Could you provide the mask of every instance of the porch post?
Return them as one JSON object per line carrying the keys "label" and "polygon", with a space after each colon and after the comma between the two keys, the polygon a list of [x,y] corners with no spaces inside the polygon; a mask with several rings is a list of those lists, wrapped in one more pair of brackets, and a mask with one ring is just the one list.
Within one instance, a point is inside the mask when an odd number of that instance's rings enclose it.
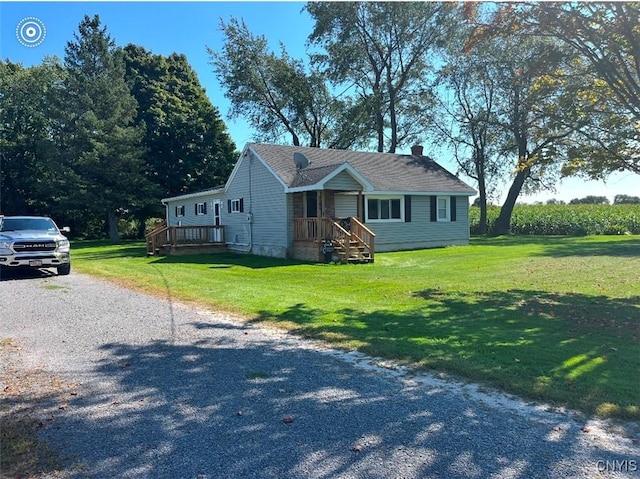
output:
{"label": "porch post", "polygon": [[316,210],[317,214],[318,232],[318,236],[317,240],[323,240],[325,235],[324,229],[324,225],[321,218],[322,218],[324,210],[322,190],[317,190],[316,195],[317,193],[317,198],[316,202],[317,206]]}
{"label": "porch post", "polygon": [[363,207],[363,199],[362,190],[358,191],[357,204],[357,212],[358,220],[362,222],[363,220],[363,216],[364,212],[362,211]]}

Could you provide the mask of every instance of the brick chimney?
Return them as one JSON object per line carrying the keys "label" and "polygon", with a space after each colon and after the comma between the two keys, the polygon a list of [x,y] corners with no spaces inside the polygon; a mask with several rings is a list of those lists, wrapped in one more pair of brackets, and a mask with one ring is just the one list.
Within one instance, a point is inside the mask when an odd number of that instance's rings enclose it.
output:
{"label": "brick chimney", "polygon": [[411,152],[412,156],[419,157],[423,155],[423,146],[421,145],[415,145],[411,147]]}

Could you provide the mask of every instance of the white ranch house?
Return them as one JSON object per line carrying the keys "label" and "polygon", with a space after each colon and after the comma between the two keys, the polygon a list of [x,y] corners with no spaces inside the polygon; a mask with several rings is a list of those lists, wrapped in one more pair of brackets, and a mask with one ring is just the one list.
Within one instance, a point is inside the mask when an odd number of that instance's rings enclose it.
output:
{"label": "white ranch house", "polygon": [[227,249],[261,255],[317,261],[327,258],[328,252],[335,260],[372,261],[376,252],[469,244],[469,199],[476,191],[428,157],[422,155],[422,147],[413,147],[411,155],[380,153],[250,143],[245,146],[226,184],[220,187],[163,199],[166,210],[166,223],[147,236],[148,254],[175,252],[183,245],[218,245]]}

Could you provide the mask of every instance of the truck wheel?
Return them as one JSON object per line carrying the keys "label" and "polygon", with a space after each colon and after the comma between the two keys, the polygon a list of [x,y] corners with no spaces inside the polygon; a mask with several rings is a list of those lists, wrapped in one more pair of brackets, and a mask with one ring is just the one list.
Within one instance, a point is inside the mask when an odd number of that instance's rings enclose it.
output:
{"label": "truck wheel", "polygon": [[57,271],[58,275],[69,275],[70,273],[71,267],[70,263],[66,263],[68,264],[64,264],[57,267]]}

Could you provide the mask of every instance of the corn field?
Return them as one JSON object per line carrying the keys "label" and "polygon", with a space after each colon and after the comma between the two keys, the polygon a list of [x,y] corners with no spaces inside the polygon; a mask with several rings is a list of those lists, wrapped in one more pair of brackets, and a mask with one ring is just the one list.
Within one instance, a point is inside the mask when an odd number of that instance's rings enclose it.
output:
{"label": "corn field", "polygon": [[[568,235],[572,236],[640,234],[640,205],[631,204],[613,205],[596,205],[582,204],[580,205],[516,205],[511,218],[511,230],[512,234],[535,235]],[[471,234],[478,234],[480,211],[479,207],[471,206],[469,215]],[[500,207],[490,206],[487,211],[488,221],[488,229],[490,232],[500,212]]]}

